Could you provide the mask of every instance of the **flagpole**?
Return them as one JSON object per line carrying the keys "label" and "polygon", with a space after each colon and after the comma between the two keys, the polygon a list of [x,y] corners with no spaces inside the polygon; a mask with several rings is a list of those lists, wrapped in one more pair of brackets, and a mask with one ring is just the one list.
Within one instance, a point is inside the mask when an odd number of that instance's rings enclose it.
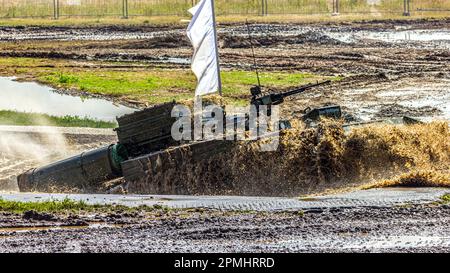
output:
{"label": "flagpole", "polygon": [[216,26],[217,28],[216,22],[215,9],[215,5],[214,0],[209,0],[211,1],[212,13],[214,29],[215,48],[216,52],[217,69],[218,77],[218,87],[219,95],[222,96],[222,86],[220,70],[219,57],[218,42],[217,33]]}

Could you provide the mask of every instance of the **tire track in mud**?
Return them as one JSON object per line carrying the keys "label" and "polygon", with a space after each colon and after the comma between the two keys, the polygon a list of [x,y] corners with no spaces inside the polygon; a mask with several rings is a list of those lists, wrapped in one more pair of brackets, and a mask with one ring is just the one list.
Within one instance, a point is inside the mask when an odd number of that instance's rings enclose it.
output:
{"label": "tire track in mud", "polygon": [[0,215],[0,219],[9,226],[31,225],[47,224],[51,226],[88,222],[94,219],[103,223],[96,228],[90,228],[88,233],[85,229],[76,228],[70,229],[54,229],[50,228],[42,230],[30,228],[13,233],[7,229],[0,230],[0,252],[72,252],[72,248],[68,247],[68,242],[77,241],[77,252],[175,252],[179,253],[198,252],[220,253],[227,252],[411,252],[450,252],[449,237],[450,209],[449,205],[437,206],[422,205],[416,206],[381,208],[338,208],[297,212],[262,213],[252,212],[232,213],[205,210],[201,212],[189,211],[174,211],[167,213],[155,211],[156,215],[127,215],[126,213],[101,215],[81,215],[73,217],[54,215],[55,221],[51,222],[40,220],[26,219],[21,215]]}
{"label": "tire track in mud", "polygon": [[[437,26],[445,26],[446,21],[437,21],[417,20],[415,21],[386,21],[367,23],[327,24],[258,24],[252,27],[254,31],[257,57],[262,68],[270,70],[303,70],[321,73],[336,73],[347,74],[389,72],[407,72],[435,70],[442,68],[448,69],[448,49],[440,49],[434,41],[408,42],[398,44],[360,38],[354,41],[342,42],[330,35],[330,31],[335,34],[356,33],[363,30],[382,31],[395,31],[395,26],[406,26],[410,29],[420,28],[434,31]],[[182,67],[187,69],[192,51],[190,44],[185,36],[183,28],[179,26],[172,29],[168,27],[152,28],[144,27],[54,28],[43,27],[27,28],[0,28],[0,40],[7,41],[1,45],[2,56],[83,60],[121,61],[134,62],[147,62],[156,66],[161,65],[170,68]],[[239,25],[222,25],[220,29],[221,59],[225,67],[251,70],[252,57],[246,28]],[[8,42],[19,34],[26,36],[31,35],[20,45]],[[73,36],[73,41],[61,41],[58,35]],[[50,32],[45,40],[33,39],[33,35],[45,35],[46,32]],[[59,43],[59,47],[55,50],[54,43]],[[424,61],[429,67],[423,68]],[[429,64],[434,60],[440,63]],[[410,49],[404,46],[410,44]],[[233,39],[232,43],[227,40]]]}

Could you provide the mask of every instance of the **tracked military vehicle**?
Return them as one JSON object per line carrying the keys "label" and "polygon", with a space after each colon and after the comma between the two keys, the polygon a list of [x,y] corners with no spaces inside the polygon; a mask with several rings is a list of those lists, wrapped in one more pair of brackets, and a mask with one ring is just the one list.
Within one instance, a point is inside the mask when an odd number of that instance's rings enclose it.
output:
{"label": "tracked military vehicle", "polygon": [[[117,118],[118,126],[115,130],[118,137],[118,143],[83,153],[79,155],[38,168],[32,169],[18,176],[18,184],[21,191],[64,191],[81,190],[88,191],[95,188],[102,182],[123,177],[128,182],[137,181],[149,175],[156,175],[160,170],[170,168],[171,165],[183,160],[183,153],[191,153],[190,161],[207,159],[209,155],[224,152],[232,145],[234,141],[221,141],[217,140],[190,142],[176,141],[172,138],[171,130],[176,118],[171,115],[175,102],[165,103]],[[270,107],[284,102],[285,98],[305,92],[313,88],[327,84],[330,82],[326,81],[300,87],[286,92],[263,92],[259,86],[251,89],[252,98],[250,103],[258,108],[263,105]],[[316,120],[323,116],[340,118],[341,112],[339,105],[312,110],[305,115],[305,120]],[[291,127],[288,121],[280,121],[280,131]],[[180,193],[186,192],[167,189],[163,193],[173,192]],[[139,192],[139,188],[135,188],[134,192]],[[181,184],[178,188],[184,188]]]}
{"label": "tracked military vehicle", "polygon": [[[200,165],[208,167],[203,172],[213,172],[227,168],[226,164],[217,159],[217,155],[227,153],[238,142],[226,140],[178,141],[174,140],[171,133],[172,127],[176,120],[172,115],[172,110],[176,106],[176,102],[165,103],[117,118],[118,126],[115,130],[118,137],[118,143],[83,153],[79,155],[38,168],[32,169],[18,176],[18,185],[21,191],[59,192],[76,191],[90,192],[98,188],[103,182],[115,179],[122,178],[128,191],[133,193],[174,194],[226,194],[232,192],[226,181],[220,186],[211,186],[211,180],[218,179],[214,175],[208,177],[210,181],[201,183],[191,182],[192,186],[178,178],[171,180],[170,171],[177,169],[182,165],[186,173],[196,172]],[[263,92],[261,87],[257,86],[251,89],[251,104],[258,108],[266,105],[270,116],[271,106],[283,103],[286,98],[329,83],[325,81],[300,87],[286,92]],[[307,127],[314,127],[319,119],[323,117],[339,119],[343,118],[341,107],[336,105],[312,109],[306,109],[302,119]],[[392,119],[387,122],[401,124],[418,123],[415,119],[405,117],[398,119]],[[280,121],[279,126],[280,131],[291,128],[289,121]],[[368,124],[364,123],[353,122],[344,125],[344,129]],[[248,131],[248,123],[246,119],[246,128]],[[224,121],[228,118],[225,112]]]}

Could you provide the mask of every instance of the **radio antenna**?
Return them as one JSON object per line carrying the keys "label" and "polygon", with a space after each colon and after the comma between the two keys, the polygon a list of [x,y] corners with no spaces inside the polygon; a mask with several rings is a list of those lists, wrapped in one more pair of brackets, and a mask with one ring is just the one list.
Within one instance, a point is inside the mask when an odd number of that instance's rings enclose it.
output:
{"label": "radio antenna", "polygon": [[253,43],[252,38],[250,27],[247,19],[246,18],[246,23],[249,39],[251,47],[254,64],[254,68],[256,75],[259,89],[261,90],[261,85],[258,68],[255,54],[254,47]]}

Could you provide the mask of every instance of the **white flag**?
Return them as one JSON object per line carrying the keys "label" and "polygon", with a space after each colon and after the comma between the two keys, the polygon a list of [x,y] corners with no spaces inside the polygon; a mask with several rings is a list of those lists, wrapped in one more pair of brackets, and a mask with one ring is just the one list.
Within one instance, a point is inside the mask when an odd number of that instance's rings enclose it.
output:
{"label": "white flag", "polygon": [[214,8],[214,0],[201,0],[198,4],[189,10],[193,17],[187,29],[187,34],[194,48],[194,53],[191,65],[193,71],[197,78],[198,82],[195,94],[198,96],[216,92],[221,92],[221,84],[219,63],[217,42],[215,21]]}

